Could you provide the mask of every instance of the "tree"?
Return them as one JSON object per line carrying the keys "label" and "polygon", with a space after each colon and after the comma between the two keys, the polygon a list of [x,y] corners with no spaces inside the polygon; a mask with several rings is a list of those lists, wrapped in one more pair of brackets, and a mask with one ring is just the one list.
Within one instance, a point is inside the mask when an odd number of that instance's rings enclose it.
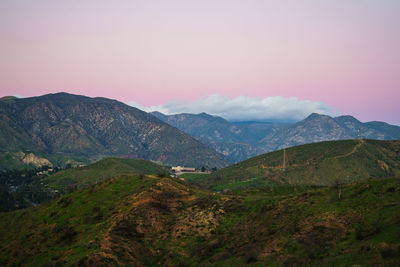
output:
{"label": "tree", "polygon": [[334,182],[334,187],[336,188],[338,196],[339,201],[341,198],[342,184],[343,184],[339,178],[337,178]]}

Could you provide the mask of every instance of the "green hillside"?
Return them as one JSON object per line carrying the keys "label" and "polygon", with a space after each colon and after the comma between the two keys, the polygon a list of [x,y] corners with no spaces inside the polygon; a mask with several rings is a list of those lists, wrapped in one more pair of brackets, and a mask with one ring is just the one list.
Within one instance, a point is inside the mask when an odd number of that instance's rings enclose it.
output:
{"label": "green hillside", "polygon": [[[158,266],[241,266],[245,265],[262,266],[371,266],[396,266],[400,264],[400,179],[398,175],[399,141],[387,142],[363,140],[351,140],[336,142],[326,142],[287,149],[286,170],[281,170],[282,151],[266,154],[232,166],[209,176],[202,174],[204,185],[213,180],[213,176],[228,173],[234,179],[220,178],[213,187],[230,188],[249,187],[239,193],[222,194],[198,188],[176,178],[162,177],[165,170],[161,166],[147,161],[109,158],[85,167],[63,171],[48,177],[43,182],[62,191],[76,190],[40,205],[22,210],[0,213],[0,266],[7,266]],[[353,166],[354,177],[332,186],[323,186],[335,181],[337,172],[350,173],[346,168],[347,164]],[[247,174],[257,175],[257,166],[277,174],[275,180],[266,182],[265,175],[251,180]],[[303,177],[295,176],[282,182],[279,175],[295,173]],[[318,180],[310,174],[326,175],[326,180]],[[275,185],[268,187],[259,187],[259,185]],[[373,163],[379,160],[378,168]],[[313,183],[320,186],[306,186]],[[234,172],[243,169],[239,174]],[[308,177],[307,182],[301,182]]]}
{"label": "green hillside", "polygon": [[261,155],[225,168],[210,175],[183,175],[188,181],[217,190],[228,189],[233,189],[257,186],[296,185],[317,185],[322,186],[331,185],[338,181],[342,183],[349,183],[371,177],[383,177],[400,176],[400,141],[356,140],[345,140],[341,141],[331,141],[298,146],[286,149],[286,166],[283,171],[283,159],[284,151],[281,150]]}
{"label": "green hillside", "polygon": [[276,195],[260,194],[239,197],[208,193],[183,184],[172,178],[144,177],[124,175],[66,195],[47,204],[19,211],[0,214],[0,266],[61,266],[124,266],[128,265],[145,266],[163,265],[168,266],[196,266],[200,265],[235,266],[249,265],[258,266],[322,265],[329,266],[368,266],[372,265],[393,266],[400,264],[400,180],[391,178],[367,180],[363,182],[342,186],[340,200],[336,188],[319,188],[291,194]]}
{"label": "green hillside", "polygon": [[[161,175],[168,176],[168,172],[164,167],[149,161],[118,158],[107,158],[93,164],[79,168],[72,168],[60,171],[56,170],[50,172],[50,177],[48,174],[48,167],[37,167],[33,166],[29,169],[6,171],[0,171],[0,211],[8,211],[30,207],[49,200],[61,194],[92,185],[113,177],[124,175],[142,175],[151,174],[156,176]],[[7,155],[13,155],[9,153]]]}
{"label": "green hillside", "polygon": [[44,182],[54,189],[65,191],[67,189],[83,188],[103,181],[109,178],[124,175],[140,175],[151,174],[156,175],[160,174],[167,175],[167,170],[161,165],[145,160],[136,160],[120,158],[107,158],[90,165],[78,168],[64,170],[59,172],[44,179]]}

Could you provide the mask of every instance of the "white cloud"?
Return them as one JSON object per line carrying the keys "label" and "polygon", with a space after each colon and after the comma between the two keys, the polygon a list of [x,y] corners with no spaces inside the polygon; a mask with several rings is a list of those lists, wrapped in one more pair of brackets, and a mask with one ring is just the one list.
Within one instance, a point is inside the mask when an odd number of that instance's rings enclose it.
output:
{"label": "white cloud", "polygon": [[320,114],[333,115],[332,111],[326,104],[319,102],[315,102],[307,100],[298,100],[296,97],[286,98],[280,96],[261,98],[242,96],[233,98],[217,95],[211,95],[211,96],[190,102],[179,101],[173,100],[163,105],[147,107],[142,107],[133,101],[127,104],[148,112],[157,111],[168,115],[182,113],[190,113],[197,114],[203,112],[213,115],[220,116],[231,121],[247,121],[294,120],[302,120],[310,114],[314,112]]}
{"label": "white cloud", "polygon": [[26,98],[24,96],[17,94],[15,95],[14,96],[14,97],[21,98]]}

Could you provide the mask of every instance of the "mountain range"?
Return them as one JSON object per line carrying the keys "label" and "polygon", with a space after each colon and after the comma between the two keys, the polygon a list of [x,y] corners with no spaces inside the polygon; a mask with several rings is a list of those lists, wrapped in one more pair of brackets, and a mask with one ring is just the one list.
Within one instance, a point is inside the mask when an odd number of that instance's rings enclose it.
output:
{"label": "mountain range", "polygon": [[51,160],[58,157],[81,157],[88,158],[92,161],[107,156],[147,159],[173,165],[185,165],[197,167],[205,166],[221,168],[227,165],[224,157],[216,152],[211,148],[172,126],[163,122],[150,114],[115,100],[103,98],[92,98],[64,93],[58,93],[37,97],[25,98],[5,97],[0,99],[0,141],[1,153],[22,151],[35,153]]}
{"label": "mountain range", "polygon": [[213,147],[216,151],[226,156],[230,163],[241,161],[268,151],[260,144],[260,140],[287,125],[288,124],[254,122],[244,123],[232,123],[220,117],[210,115],[205,113],[195,114],[190,114],[186,113],[171,115],[166,115],[159,112],[150,113],[167,123],[179,129],[192,136],[198,140]]}
{"label": "mountain range", "polygon": [[205,113],[197,114],[187,114],[187,113],[171,115],[166,115],[159,112],[152,112],[152,114],[167,123],[182,130],[200,141],[209,145],[222,154],[232,163],[238,162],[260,154],[288,147],[305,144],[323,141],[364,138],[383,140],[393,140],[400,139],[400,127],[382,122],[371,122],[363,123],[351,116],[344,116],[334,117],[313,113],[303,120],[295,123],[264,123],[260,122],[238,123],[230,122],[220,117],[209,115]]}
{"label": "mountain range", "polygon": [[333,140],[357,139],[361,138],[383,140],[395,140],[400,139],[400,127],[377,121],[363,123],[350,115],[335,117],[313,113],[303,120],[294,124],[284,127],[272,134],[268,135],[261,140],[261,143],[265,143],[268,151],[270,151],[292,146],[310,143]]}
{"label": "mountain range", "polygon": [[313,113],[305,119],[296,123],[240,122],[230,122],[220,117],[203,113],[166,115],[156,111],[150,114],[112,99],[88,97],[63,93],[58,93],[36,97],[26,98],[4,97],[0,99],[0,168],[14,168],[20,164],[40,166],[51,164],[58,165],[69,163],[77,165],[86,164],[107,156],[146,159],[161,162],[168,165],[183,165],[195,167],[221,168],[230,163],[236,163],[267,152],[298,145],[323,141],[362,138],[385,140],[400,139],[400,127],[381,122],[371,122],[363,123],[351,116],[332,117]]}
{"label": "mountain range", "polygon": [[[400,255],[399,215],[400,205],[400,141],[356,139],[352,140],[327,141],[293,147],[260,155],[209,174],[185,174],[178,179],[170,177],[165,167],[149,161],[120,158],[107,158],[82,167],[62,170],[48,175],[27,177],[23,171],[4,177],[5,172],[0,172],[0,208],[7,212],[0,212],[0,266],[254,266],[398,266]],[[112,154],[112,148],[120,149],[113,139],[126,144],[143,132],[131,125],[137,123],[151,133],[150,137],[172,132],[165,140],[184,138],[209,149],[177,129],[162,122],[153,116],[112,100],[95,99],[61,94],[56,96],[66,101],[44,100],[16,104],[17,99],[7,98],[2,105],[2,124],[10,128],[2,128],[3,145],[14,144],[6,149],[34,150],[38,154],[48,155],[59,151],[84,157],[99,156],[88,139],[99,142],[99,152]],[[52,132],[59,128],[68,130],[69,140],[61,134],[49,138]],[[330,118],[314,114],[309,119],[314,122],[316,116],[323,121]],[[32,139],[34,133],[44,146],[36,145]],[[181,143],[175,149],[183,152],[187,147]],[[79,98],[75,104],[71,103],[71,97]],[[311,127],[319,137],[318,127]],[[249,122],[246,127],[259,127]],[[13,127],[22,127],[10,133]],[[12,117],[13,111],[21,115]],[[16,117],[22,121],[9,121]],[[63,141],[70,146],[62,147]],[[231,140],[238,141],[233,134]],[[24,136],[26,143],[21,143]]]}

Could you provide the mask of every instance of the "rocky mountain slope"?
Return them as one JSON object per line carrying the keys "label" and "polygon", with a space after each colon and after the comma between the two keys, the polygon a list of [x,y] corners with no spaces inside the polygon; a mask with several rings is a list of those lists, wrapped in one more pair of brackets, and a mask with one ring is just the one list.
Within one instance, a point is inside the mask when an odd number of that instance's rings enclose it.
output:
{"label": "rocky mountain slope", "polygon": [[19,99],[7,97],[0,100],[0,146],[2,151],[32,151],[50,155],[64,155],[81,156],[95,159],[106,156],[113,156],[148,159],[175,165],[219,167],[226,166],[223,156],[179,130],[161,121],[152,115],[114,100],[103,98],[92,98],[64,93],[58,93],[36,97]]}
{"label": "rocky mountain slope", "polygon": [[244,160],[262,153],[266,152],[265,148],[259,145],[259,141],[267,135],[272,133],[283,126],[279,124],[265,123],[257,123],[235,124],[217,116],[213,116],[205,113],[195,114],[189,114],[185,113],[172,115],[166,115],[159,112],[150,113],[167,123],[179,129],[192,136],[198,140],[213,147],[218,152],[226,156],[229,161],[233,163]]}
{"label": "rocky mountain slope", "polygon": [[[280,193],[279,190],[266,193],[231,195],[217,194],[190,186],[177,179],[154,176],[121,175],[111,178],[95,185],[72,192],[43,205],[14,212],[0,213],[0,265],[5,266],[180,266],[330,266],[398,266],[400,256],[399,216],[400,206],[400,183],[398,178],[374,179],[360,183],[343,186],[339,197],[337,188],[324,187]],[[112,161],[110,165],[96,166],[103,172],[112,167]]]}
{"label": "rocky mountain slope", "polygon": [[382,122],[371,122],[363,123],[351,116],[341,116],[333,118],[329,116],[313,113],[305,119],[294,124],[282,128],[274,133],[266,135],[261,141],[259,145],[264,145],[267,150],[270,151],[276,150],[281,148],[304,144],[332,140],[338,140],[362,138],[384,140],[395,140],[400,139],[400,127]]}

